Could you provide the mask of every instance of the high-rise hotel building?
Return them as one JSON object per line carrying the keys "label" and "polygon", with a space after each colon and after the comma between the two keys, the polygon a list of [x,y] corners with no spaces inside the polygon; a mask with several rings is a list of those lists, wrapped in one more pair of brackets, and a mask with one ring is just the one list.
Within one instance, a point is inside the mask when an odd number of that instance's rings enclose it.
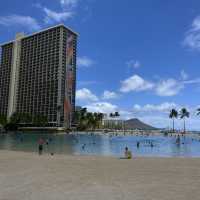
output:
{"label": "high-rise hotel building", "polygon": [[9,118],[14,113],[28,113],[33,117],[37,115],[47,116],[49,126],[56,126],[69,127],[73,120],[73,116],[75,109],[76,74],[76,56],[77,34],[63,25],[58,25],[27,36],[21,34],[17,34],[16,39],[1,45],[0,81],[0,115],[5,115]]}

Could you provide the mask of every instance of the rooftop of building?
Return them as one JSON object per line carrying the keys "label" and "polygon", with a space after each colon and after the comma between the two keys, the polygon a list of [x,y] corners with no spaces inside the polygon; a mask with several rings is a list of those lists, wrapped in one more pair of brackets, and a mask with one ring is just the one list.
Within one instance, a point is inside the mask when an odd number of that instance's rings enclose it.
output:
{"label": "rooftop of building", "polygon": [[[77,36],[80,35],[78,33],[74,31],[70,28],[66,26],[63,24],[57,24],[59,25],[52,26],[41,30],[27,35],[25,35],[21,38],[24,38],[22,39],[30,37],[43,32],[53,29],[59,27],[63,27]],[[13,40],[0,44],[0,46],[3,46],[14,42],[17,40]]]}

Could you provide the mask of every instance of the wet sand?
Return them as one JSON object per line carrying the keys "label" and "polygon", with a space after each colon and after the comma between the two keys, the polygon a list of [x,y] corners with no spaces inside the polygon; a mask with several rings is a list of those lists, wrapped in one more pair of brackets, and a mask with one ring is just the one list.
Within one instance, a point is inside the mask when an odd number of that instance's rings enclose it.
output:
{"label": "wet sand", "polygon": [[0,150],[0,200],[180,200],[186,200],[190,199],[195,200],[200,200],[200,159],[194,158],[135,158],[131,160],[122,160],[115,158],[105,157],[85,156],[45,155],[39,156],[33,153],[29,153],[6,151]]}

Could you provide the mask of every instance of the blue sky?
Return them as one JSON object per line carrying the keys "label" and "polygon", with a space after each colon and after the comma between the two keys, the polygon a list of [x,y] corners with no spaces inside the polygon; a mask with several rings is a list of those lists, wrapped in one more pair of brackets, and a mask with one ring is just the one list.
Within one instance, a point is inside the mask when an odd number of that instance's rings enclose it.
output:
{"label": "blue sky", "polygon": [[[28,0],[7,0],[0,3],[1,12],[0,17],[0,43],[13,39],[17,32],[31,33],[39,30],[59,23],[63,23],[79,33],[78,50],[77,91],[77,104],[83,106],[87,106],[90,111],[109,112],[119,111],[122,118],[126,118],[137,117],[146,122],[158,127],[168,127],[172,125],[168,117],[168,113],[171,108],[175,107],[179,109],[184,106],[190,110],[191,116],[187,123],[189,129],[195,130],[200,129],[200,117],[195,117],[195,110],[200,104],[200,2],[197,0],[175,0],[171,1],[155,0],[128,0],[124,1],[118,0]],[[177,119],[177,128],[182,128],[182,121]]]}

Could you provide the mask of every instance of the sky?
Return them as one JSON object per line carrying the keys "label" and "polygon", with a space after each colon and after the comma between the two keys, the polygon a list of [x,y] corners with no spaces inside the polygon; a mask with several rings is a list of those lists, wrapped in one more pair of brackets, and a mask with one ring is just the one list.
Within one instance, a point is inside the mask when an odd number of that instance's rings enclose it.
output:
{"label": "sky", "polygon": [[[60,0],[7,0],[0,3],[0,44],[14,39],[16,32],[23,32],[29,34],[37,31],[57,24],[62,23],[69,27],[79,34],[77,52],[77,105],[88,107],[88,111],[108,113],[118,111],[123,119],[137,118],[156,127],[166,128],[171,127],[172,123],[168,117],[170,109],[175,108],[179,111],[182,107],[186,107],[190,112],[190,117],[186,123],[187,128],[191,130],[200,130],[200,116],[196,116],[196,110],[200,105],[200,0],[169,0],[167,1],[159,0]],[[177,118],[176,123],[176,129],[182,129],[183,125],[183,121]]]}

